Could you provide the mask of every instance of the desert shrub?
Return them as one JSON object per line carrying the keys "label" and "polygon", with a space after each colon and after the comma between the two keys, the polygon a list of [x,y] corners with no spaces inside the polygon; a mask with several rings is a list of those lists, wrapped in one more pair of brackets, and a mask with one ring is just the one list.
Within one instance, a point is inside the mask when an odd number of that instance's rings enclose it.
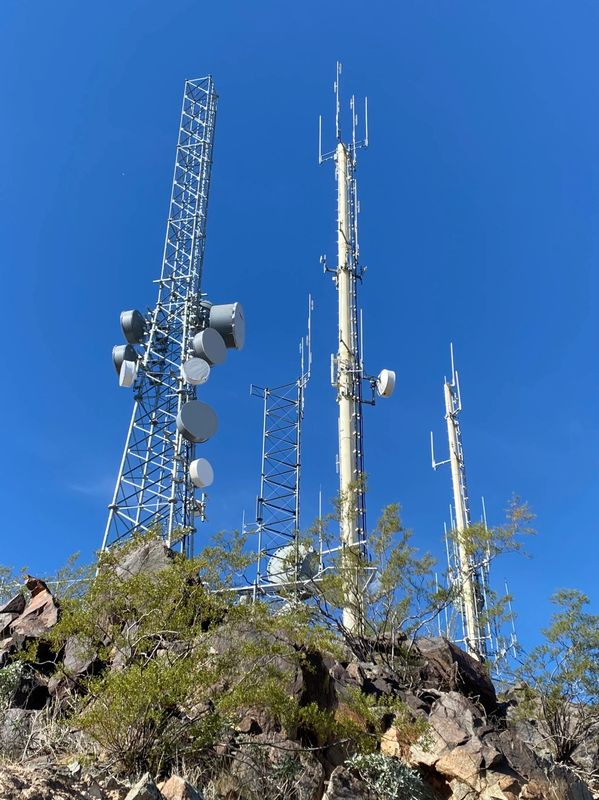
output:
{"label": "desert shrub", "polygon": [[430,800],[431,795],[417,772],[398,759],[385,756],[379,753],[359,754],[354,756],[346,762],[358,775],[361,779],[375,794],[381,800]]}
{"label": "desert shrub", "polygon": [[23,672],[24,666],[21,661],[15,661],[0,669],[0,712],[9,706],[20,683]]}

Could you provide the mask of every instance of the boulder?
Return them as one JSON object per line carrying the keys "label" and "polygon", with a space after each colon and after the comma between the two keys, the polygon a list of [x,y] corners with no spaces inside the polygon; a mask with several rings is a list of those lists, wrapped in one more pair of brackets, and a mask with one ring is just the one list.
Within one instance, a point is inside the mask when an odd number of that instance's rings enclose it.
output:
{"label": "boulder", "polygon": [[58,621],[58,603],[44,582],[35,578],[28,577],[26,585],[31,590],[31,597],[22,613],[10,624],[9,628],[12,635],[20,635],[27,638],[39,637],[48,631]]}
{"label": "boulder", "polygon": [[149,773],[145,773],[139,780],[130,790],[126,796],[125,800],[163,800],[163,796]]}
{"label": "boulder", "polygon": [[[482,709],[471,700],[457,692],[442,693],[433,704],[428,719],[430,727],[424,740],[411,746],[408,757],[409,763],[422,771],[432,786],[442,786],[447,800],[554,800],[591,800],[592,794],[573,773],[561,767],[553,766],[531,750],[509,730],[499,731],[489,724]],[[394,748],[393,732],[391,728],[383,739],[386,755],[400,755]]]}
{"label": "boulder", "polygon": [[20,757],[29,738],[35,713],[21,708],[9,708],[0,716],[0,751],[2,754],[13,758]]}
{"label": "boulder", "polygon": [[[87,788],[83,783],[75,780],[70,776],[62,774],[54,769],[30,769],[4,762],[0,767],[0,799],[5,800],[91,800],[92,796],[88,793]],[[116,800],[112,797],[105,796],[101,800]]]}
{"label": "boulder", "polygon": [[0,609],[0,639],[5,638],[5,636],[9,635],[8,626],[24,611],[26,603],[26,599],[23,593],[18,593],[2,607]]}
{"label": "boulder", "polygon": [[67,639],[62,656],[62,672],[55,673],[48,681],[48,690],[51,695],[59,699],[69,694],[72,689],[78,684],[79,679],[93,673],[98,663],[97,653],[86,638],[81,636],[72,636]]}
{"label": "boulder", "polygon": [[375,795],[371,792],[365,784],[356,777],[345,766],[338,766],[332,772],[325,792],[321,800],[377,800]]}
{"label": "boulder", "polygon": [[0,634],[3,638],[0,642],[0,666],[7,662],[9,654],[20,648],[27,639],[40,637],[58,621],[58,603],[44,582],[31,576],[27,576],[26,585],[31,594],[28,602],[22,595],[18,595],[7,604],[2,611],[2,618],[3,630]]}
{"label": "boulder", "polygon": [[160,784],[158,786],[165,800],[203,800],[203,796],[188,782],[179,776],[173,775],[167,781]]}
{"label": "boulder", "polygon": [[400,686],[397,675],[393,670],[386,666],[367,662],[351,661],[344,670],[333,671],[333,675],[339,683],[356,687],[366,694],[373,695],[377,697],[384,695],[393,695],[399,690]]}
{"label": "boulder", "polygon": [[457,691],[470,698],[477,700],[489,714],[495,712],[498,706],[496,692],[485,666],[455,645],[444,638],[422,638],[415,646],[415,650],[424,662],[420,669],[419,684],[420,688],[431,688],[446,692]]}
{"label": "boulder", "polygon": [[175,554],[161,540],[149,540],[138,547],[127,553],[119,560],[115,571],[118,578],[125,579],[140,574],[153,575],[168,567]]}

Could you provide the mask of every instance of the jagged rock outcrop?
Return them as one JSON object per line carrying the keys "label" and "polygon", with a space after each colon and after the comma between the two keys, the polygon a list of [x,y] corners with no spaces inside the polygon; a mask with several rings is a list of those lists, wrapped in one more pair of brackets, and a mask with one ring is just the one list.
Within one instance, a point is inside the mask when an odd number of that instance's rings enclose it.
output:
{"label": "jagged rock outcrop", "polygon": [[[232,641],[248,643],[248,663],[238,664],[239,672],[269,670],[277,674],[287,694],[303,709],[315,708],[335,716],[348,713],[350,696],[357,690],[370,701],[393,705],[400,701],[413,721],[424,721],[425,734],[415,743],[391,710],[381,717],[386,728],[379,749],[389,759],[398,759],[417,770],[430,800],[592,800],[593,794],[570,769],[553,764],[542,744],[543,732],[515,717],[512,710],[519,703],[517,686],[501,704],[483,666],[445,639],[423,639],[405,650],[401,664],[373,647],[373,661],[359,660],[342,648],[337,654],[302,650],[287,634],[257,631],[247,619],[221,622],[210,634],[211,653],[225,654]],[[120,667],[109,654],[105,664],[83,636],[74,635],[54,657],[61,663],[55,672],[38,666],[15,672],[17,681],[10,706],[0,711],[0,753],[6,758],[24,756],[26,762],[32,749],[44,752],[34,771],[23,766],[0,767],[0,800],[202,800],[204,795],[221,800],[268,800],[284,796],[295,800],[386,800],[362,781],[359,771],[346,763],[355,743],[323,736],[312,742],[299,723],[286,726],[263,707],[238,708],[237,720],[221,732],[218,743],[211,745],[210,792],[204,792],[205,784],[189,782],[179,775],[131,776],[127,783],[79,766],[69,770],[50,748],[42,750],[39,725],[46,708],[60,708],[79,692],[83,676]],[[0,609],[0,664],[7,665],[25,643],[46,633],[58,620],[59,606],[44,582],[28,578],[29,597],[18,595]],[[155,576],[172,564],[172,554],[159,542],[146,542],[125,557],[118,567],[121,577],[143,574]],[[179,709],[177,718],[186,719],[191,709]],[[356,725],[368,727],[357,715]]]}
{"label": "jagged rock outcrop", "polygon": [[[430,726],[426,741],[411,746],[406,761],[432,777],[436,789],[445,793],[441,795],[456,800],[542,800],[552,797],[582,800],[592,800],[592,794],[574,774],[565,768],[556,766],[538,756],[508,729],[499,731],[485,715],[484,710],[462,695],[454,691],[440,694],[432,704],[427,719]],[[399,755],[394,746],[393,736],[389,733],[383,738],[382,749],[389,755]]]}
{"label": "jagged rock outcrop", "polygon": [[116,568],[116,575],[121,578],[126,578],[141,574],[153,575],[168,567],[174,555],[173,551],[161,542],[157,540],[151,540],[143,543],[137,548],[123,556]]}
{"label": "jagged rock outcrop", "polygon": [[24,595],[20,594],[11,599],[7,604],[0,609],[0,666],[5,664],[10,654],[21,647],[27,640],[41,636],[57,622],[58,616],[58,604],[45,583],[39,579],[28,576],[26,582],[26,586],[30,593],[30,599],[26,601]]}
{"label": "jagged rock outcrop", "polygon": [[187,781],[179,776],[173,775],[166,781],[157,785],[161,793],[165,800],[203,800],[202,795]]}
{"label": "jagged rock outcrop", "polygon": [[46,768],[29,768],[18,765],[4,764],[0,768],[0,799],[5,800],[124,800],[128,790],[125,784],[112,777],[101,779],[90,776],[82,777],[74,774],[67,768],[62,767]]}
{"label": "jagged rock outcrop", "polygon": [[149,773],[145,773],[139,780],[130,790],[127,794],[125,800],[164,800],[163,796],[152,777]]}

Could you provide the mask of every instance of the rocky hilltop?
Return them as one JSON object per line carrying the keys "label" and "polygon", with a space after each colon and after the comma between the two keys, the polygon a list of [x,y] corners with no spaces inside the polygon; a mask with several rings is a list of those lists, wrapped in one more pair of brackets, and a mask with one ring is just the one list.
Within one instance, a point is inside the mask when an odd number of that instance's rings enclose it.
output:
{"label": "rocky hilltop", "polygon": [[[202,743],[201,760],[171,754],[148,771],[122,765],[128,761],[110,755],[110,748],[78,724],[81,698],[89,709],[103,701],[94,695],[94,678],[109,672],[125,675],[133,649],[115,648],[106,633],[102,647],[91,643],[90,632],[70,632],[62,642],[51,638],[63,611],[44,581],[29,577],[26,590],[0,609],[0,752],[0,799],[5,800],[75,800],[257,800],[350,800],[591,800],[595,796],[571,769],[552,763],[541,743],[534,747],[534,728],[517,716],[517,691],[501,701],[483,667],[452,643],[438,638],[418,640],[400,662],[388,650],[402,646],[395,642],[364,660],[343,644],[336,648],[298,646],[286,632],[280,635],[252,627],[251,617],[232,620],[226,616],[201,629],[209,641],[206,669],[241,643],[245,645],[246,663],[228,665],[235,675],[256,674],[258,683],[273,680],[296,710],[291,717],[255,693],[229,707],[226,726]],[[146,542],[123,557],[117,568],[120,581],[136,580],[135,586],[166,582],[174,561],[171,553],[159,542]],[[195,730],[189,721],[203,718],[231,688],[232,680],[219,676],[211,693],[192,698],[188,705],[173,702],[167,724]],[[145,662],[171,658],[174,647],[162,632],[162,640]],[[375,745],[360,753],[359,737],[366,734]],[[133,627],[137,622],[121,618],[117,625]],[[154,721],[156,737],[161,735],[163,722]],[[319,713],[320,727],[307,721]],[[331,730],[322,725],[322,720],[331,720]]]}

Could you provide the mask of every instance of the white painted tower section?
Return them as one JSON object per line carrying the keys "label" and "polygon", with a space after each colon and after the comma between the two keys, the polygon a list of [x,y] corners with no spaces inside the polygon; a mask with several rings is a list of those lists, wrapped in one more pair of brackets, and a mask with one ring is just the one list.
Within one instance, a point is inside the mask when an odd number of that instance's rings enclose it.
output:
{"label": "white painted tower section", "polygon": [[444,386],[445,407],[449,447],[449,457],[451,472],[456,526],[455,531],[459,573],[459,578],[467,648],[470,655],[480,661],[481,655],[479,651],[482,639],[479,628],[474,568],[464,542],[464,532],[471,524],[469,511],[466,500],[465,470],[457,417],[459,406],[454,393],[454,385],[446,380]]}
{"label": "white painted tower section", "polygon": [[354,390],[356,374],[360,367],[353,345],[356,339],[352,326],[355,318],[354,299],[355,272],[351,244],[353,239],[351,227],[348,153],[344,144],[340,142],[336,145],[335,155],[338,201],[338,264],[336,274],[338,301],[337,395],[339,411],[339,422],[340,535],[342,548],[342,564],[345,586],[345,605],[343,611],[343,624],[350,632],[360,632],[363,625],[363,580],[357,563],[360,556],[359,530],[357,524],[358,489],[357,485],[361,478],[358,462]]}

